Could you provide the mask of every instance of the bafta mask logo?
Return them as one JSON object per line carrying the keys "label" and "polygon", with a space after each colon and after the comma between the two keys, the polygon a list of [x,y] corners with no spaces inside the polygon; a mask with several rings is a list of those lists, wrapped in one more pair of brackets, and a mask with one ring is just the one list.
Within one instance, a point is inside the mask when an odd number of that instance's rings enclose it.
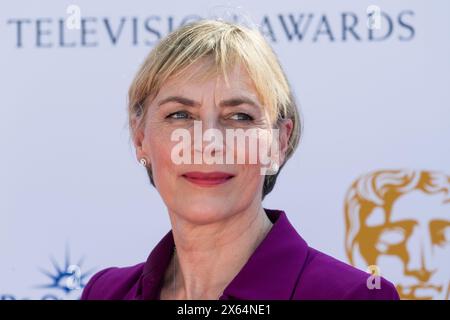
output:
{"label": "bafta mask logo", "polygon": [[364,270],[371,265],[375,265],[384,271],[382,275],[394,283],[402,299],[449,299],[450,291],[450,176],[441,173],[429,171],[381,170],[361,176],[351,185],[346,195],[344,210],[346,231],[345,240],[346,254],[351,264]]}

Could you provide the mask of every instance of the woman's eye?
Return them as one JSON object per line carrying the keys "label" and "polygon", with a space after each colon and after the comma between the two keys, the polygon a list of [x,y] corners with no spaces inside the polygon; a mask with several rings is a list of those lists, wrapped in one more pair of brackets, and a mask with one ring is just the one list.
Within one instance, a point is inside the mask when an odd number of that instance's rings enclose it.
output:
{"label": "woman's eye", "polygon": [[165,118],[176,119],[187,119],[189,118],[189,114],[187,112],[183,111],[177,111],[179,112],[175,112],[170,114]]}
{"label": "woman's eye", "polygon": [[237,113],[230,117],[230,119],[234,120],[243,121],[249,121],[253,120],[253,117],[245,113]]}

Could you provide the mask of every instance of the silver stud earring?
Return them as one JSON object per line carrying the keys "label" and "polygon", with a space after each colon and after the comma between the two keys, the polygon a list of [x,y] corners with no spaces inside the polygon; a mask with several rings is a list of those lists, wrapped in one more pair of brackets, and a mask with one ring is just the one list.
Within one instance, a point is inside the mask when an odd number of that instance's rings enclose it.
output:
{"label": "silver stud earring", "polygon": [[279,166],[277,162],[273,161],[271,161],[269,167],[265,169],[264,168],[263,174],[268,175],[273,175],[277,174],[278,170],[279,170]]}
{"label": "silver stud earring", "polygon": [[271,169],[274,174],[276,174],[278,172],[279,168],[279,167],[278,163],[274,161],[272,164]]}
{"label": "silver stud earring", "polygon": [[146,167],[147,164],[147,160],[145,158],[141,158],[139,161],[142,166]]}

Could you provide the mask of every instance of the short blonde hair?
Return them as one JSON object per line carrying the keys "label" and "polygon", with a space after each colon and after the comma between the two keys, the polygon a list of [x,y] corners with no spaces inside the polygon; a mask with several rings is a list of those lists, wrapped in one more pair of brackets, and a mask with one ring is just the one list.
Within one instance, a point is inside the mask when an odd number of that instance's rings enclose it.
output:
{"label": "short blonde hair", "polygon": [[[288,147],[285,160],[277,174],[266,176],[263,191],[263,198],[272,190],[279,172],[298,146],[302,130],[299,113],[289,84],[276,55],[259,31],[231,22],[206,19],[189,23],[176,29],[161,40],[149,54],[138,71],[129,89],[128,98],[128,110],[130,131],[133,138],[137,128],[142,127],[150,100],[155,98],[165,81],[180,74],[187,68],[202,58],[212,58],[212,67],[206,76],[222,74],[228,84],[227,76],[229,69],[239,63],[245,67],[256,89],[258,97],[263,106],[265,113],[275,126],[284,119],[291,119],[293,123],[293,129],[288,142]],[[149,172],[150,182],[154,184],[150,168]]]}

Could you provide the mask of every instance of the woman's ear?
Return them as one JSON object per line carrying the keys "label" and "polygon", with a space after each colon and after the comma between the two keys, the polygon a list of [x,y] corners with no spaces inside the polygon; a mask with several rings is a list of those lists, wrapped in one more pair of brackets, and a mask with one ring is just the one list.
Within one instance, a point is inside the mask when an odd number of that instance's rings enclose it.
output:
{"label": "woman's ear", "polygon": [[280,166],[284,163],[289,145],[289,140],[291,136],[293,129],[293,121],[290,119],[284,119],[280,121],[279,128],[279,137],[280,159]]}
{"label": "woman's ear", "polygon": [[133,118],[131,122],[132,133],[134,146],[136,151],[136,156],[138,161],[142,158],[146,158],[148,162],[148,156],[144,151],[143,143],[145,135],[142,126],[140,126],[138,121],[137,118]]}

